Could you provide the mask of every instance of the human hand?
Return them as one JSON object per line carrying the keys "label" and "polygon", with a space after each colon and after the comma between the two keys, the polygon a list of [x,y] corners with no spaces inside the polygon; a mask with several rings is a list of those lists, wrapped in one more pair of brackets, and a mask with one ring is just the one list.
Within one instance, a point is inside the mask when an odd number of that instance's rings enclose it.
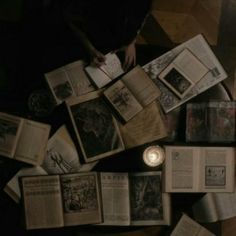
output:
{"label": "human hand", "polygon": [[101,53],[101,52],[96,49],[92,49],[90,52],[90,62],[92,66],[96,66],[99,67],[105,64],[105,59],[106,61],[105,55]]}
{"label": "human hand", "polygon": [[135,41],[131,42],[128,46],[124,47],[125,56],[123,65],[123,69],[126,71],[128,70],[130,66],[135,66],[136,64],[136,54]]}

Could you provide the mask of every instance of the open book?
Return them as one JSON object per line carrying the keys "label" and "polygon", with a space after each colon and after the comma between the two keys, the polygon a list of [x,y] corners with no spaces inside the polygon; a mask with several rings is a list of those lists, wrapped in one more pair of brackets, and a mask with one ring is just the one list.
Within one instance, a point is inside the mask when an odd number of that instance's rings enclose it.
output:
{"label": "open book", "polygon": [[207,193],[197,202],[193,205],[193,211],[194,217],[197,221],[202,222],[216,222],[216,221],[228,219],[236,216],[236,192],[235,189],[233,193]]}
{"label": "open book", "polygon": [[130,175],[127,173],[109,173],[85,172],[71,174],[44,176],[26,176],[21,178],[21,187],[22,193],[26,227],[28,229],[53,228],[67,226],[88,224],[117,225],[166,225],[170,224],[170,198],[168,194],[161,191],[161,172],[142,172]]}
{"label": "open book", "polygon": [[94,172],[86,172],[80,173],[59,175],[22,177],[21,181],[23,201],[24,208],[26,229],[53,228],[67,226],[89,224],[102,223],[102,218],[100,201],[100,196],[98,184],[98,175]]}
{"label": "open book", "polygon": [[212,233],[204,227],[202,226],[198,223],[185,214],[183,214],[181,218],[175,228],[170,235],[171,236],[188,236],[192,235],[197,236],[212,236],[216,235]]}
{"label": "open book", "polygon": [[[217,84],[227,78],[227,75],[225,71],[219,61],[214,54],[207,42],[203,36],[200,34],[183,43],[143,66],[144,69],[153,80],[158,86],[161,91],[161,95],[159,99],[161,105],[166,113],[170,111],[213,86]],[[203,65],[209,69],[209,70],[195,85],[182,99],[172,91],[159,79],[159,75],[184,49],[188,49]]]}
{"label": "open book", "polygon": [[166,193],[162,193],[162,186],[161,172],[154,172],[125,173],[109,173],[101,172],[101,188],[104,220],[102,224],[103,225],[170,225],[170,196]]}
{"label": "open book", "polygon": [[165,137],[167,136],[164,123],[161,116],[159,106],[155,101],[149,105],[129,122],[123,125],[114,118],[109,108],[101,95],[101,91],[93,92],[77,98],[68,100],[66,103],[73,126],[79,145],[82,154],[85,162],[89,162],[103,158],[133,147]]}
{"label": "open book", "polygon": [[159,75],[160,80],[172,91],[178,96],[182,99],[193,87],[209,70],[208,68],[199,61],[197,57],[194,56],[192,52],[187,49],[184,49],[183,51],[179,53],[177,57],[162,71]]}
{"label": "open book", "polygon": [[7,157],[30,164],[34,165],[38,165],[42,164],[44,157],[46,149],[48,139],[50,131],[50,125],[38,122],[23,118],[17,116],[4,113],[0,113],[0,154]]}
{"label": "open book", "polygon": [[123,76],[119,80],[109,87],[104,91],[104,96],[112,106],[120,117],[121,117],[123,121],[127,122],[143,109],[146,106],[156,99],[160,96],[160,91],[153,81],[149,77],[146,73],[139,65],[135,67]]}
{"label": "open book", "polygon": [[98,162],[93,162],[85,164],[81,164],[79,158],[76,148],[65,125],[63,125],[54,133],[52,137],[48,140],[47,149],[44,160],[41,166],[24,168],[20,169],[5,186],[4,190],[15,202],[19,203],[21,197],[18,179],[22,176],[28,176],[52,174],[60,174],[77,172],[81,172],[90,171]]}
{"label": "open book", "polygon": [[122,68],[121,62],[115,53],[109,53],[105,55],[105,64],[99,67],[94,66],[90,65],[85,67],[85,70],[91,79],[94,84],[95,84],[97,88],[101,88],[103,87],[119,76],[124,73],[124,70]]}
{"label": "open book", "polygon": [[234,177],[235,149],[232,147],[208,147],[186,146],[165,146],[166,159],[165,162],[165,188],[166,192],[234,192]]}
{"label": "open book", "polygon": [[209,102],[195,103],[191,103],[187,104],[186,111],[186,142],[202,142],[206,141],[211,142],[220,142],[224,143],[229,142],[234,142],[236,139],[236,101],[211,101]]}
{"label": "open book", "polygon": [[53,96],[57,104],[59,104],[71,97],[82,95],[95,90],[93,86],[90,82],[88,77],[84,71],[85,63],[84,61],[80,60],[73,62],[61,67],[49,72],[44,75]]}

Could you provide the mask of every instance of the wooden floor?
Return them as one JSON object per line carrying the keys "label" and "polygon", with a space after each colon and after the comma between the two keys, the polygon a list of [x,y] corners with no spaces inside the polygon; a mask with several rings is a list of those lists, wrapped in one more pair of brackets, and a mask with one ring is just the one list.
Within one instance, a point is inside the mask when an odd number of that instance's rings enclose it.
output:
{"label": "wooden floor", "polygon": [[236,98],[235,68],[236,50],[236,29],[234,26],[236,22],[236,13],[235,15],[236,4],[236,0],[174,0],[170,1],[162,0],[154,0],[151,15],[148,17],[139,37],[138,43],[143,44],[160,45],[170,47],[183,42],[197,34],[203,34],[222,63],[228,74],[228,78],[225,82],[229,89],[234,99]]}

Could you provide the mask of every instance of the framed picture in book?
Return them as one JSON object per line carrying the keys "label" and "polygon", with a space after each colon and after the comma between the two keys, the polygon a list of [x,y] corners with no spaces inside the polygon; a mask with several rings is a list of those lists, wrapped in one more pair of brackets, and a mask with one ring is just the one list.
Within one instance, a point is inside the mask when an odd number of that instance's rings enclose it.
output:
{"label": "framed picture in book", "polygon": [[118,126],[118,125],[115,119],[112,115],[104,100],[99,96],[99,92],[94,92],[68,101],[67,106],[78,141],[84,158],[86,162],[88,162],[103,158],[121,151],[124,150],[124,146]]}

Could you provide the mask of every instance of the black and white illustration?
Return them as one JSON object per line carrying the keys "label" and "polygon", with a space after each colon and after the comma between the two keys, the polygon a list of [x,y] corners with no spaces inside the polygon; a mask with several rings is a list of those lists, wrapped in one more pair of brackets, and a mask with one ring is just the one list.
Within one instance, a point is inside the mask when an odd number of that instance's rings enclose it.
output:
{"label": "black and white illustration", "polygon": [[178,95],[181,97],[191,88],[192,84],[188,79],[175,68],[174,67],[170,69],[167,74],[160,78],[164,83]]}
{"label": "black and white illustration", "polygon": [[70,106],[70,108],[77,131],[79,138],[80,143],[86,159],[93,158],[93,160],[97,158],[104,157],[105,153],[110,154],[117,151],[123,150],[123,143],[119,131],[117,124],[110,111],[107,107],[104,101],[101,97],[98,97],[93,99],[80,103]]}
{"label": "black and white illustration", "polygon": [[69,82],[68,81],[64,81],[66,82],[58,84],[57,85],[53,87],[54,92],[57,98],[58,99],[62,101],[69,97],[73,95],[73,90]]}
{"label": "black and white illustration", "polygon": [[89,175],[74,176],[62,178],[61,182],[62,188],[64,207],[65,214],[66,213],[85,212],[89,212],[96,211],[98,208],[98,200],[97,191],[96,178],[95,176],[91,174],[92,175],[87,174]]}
{"label": "black and white illustration", "polygon": [[131,221],[148,221],[163,220],[164,216],[163,215],[162,192],[161,191],[161,175],[142,175],[138,176],[132,175],[130,178],[130,184],[131,206]]}
{"label": "black and white illustration", "polygon": [[55,137],[57,138],[51,138],[48,143],[47,148],[46,154],[42,166],[49,174],[60,174],[67,173],[76,172],[79,170],[80,166],[79,157],[77,153],[66,141],[59,137]]}
{"label": "black and white illustration", "polygon": [[124,86],[120,88],[114,88],[114,90],[112,96],[109,97],[111,101],[115,106],[116,108],[121,114],[125,112],[129,109],[133,107],[131,106],[136,106],[137,101],[135,100],[133,96],[130,92],[127,87]]}
{"label": "black and white illustration", "polygon": [[8,120],[1,118],[0,119],[0,151],[2,151],[8,153],[12,152],[12,150],[14,150],[16,144],[17,138],[17,132],[19,128],[20,124],[20,119],[19,121],[15,120]]}
{"label": "black and white illustration", "polygon": [[224,166],[206,166],[205,169],[205,185],[209,187],[212,186],[225,186],[226,184],[226,167]]}

